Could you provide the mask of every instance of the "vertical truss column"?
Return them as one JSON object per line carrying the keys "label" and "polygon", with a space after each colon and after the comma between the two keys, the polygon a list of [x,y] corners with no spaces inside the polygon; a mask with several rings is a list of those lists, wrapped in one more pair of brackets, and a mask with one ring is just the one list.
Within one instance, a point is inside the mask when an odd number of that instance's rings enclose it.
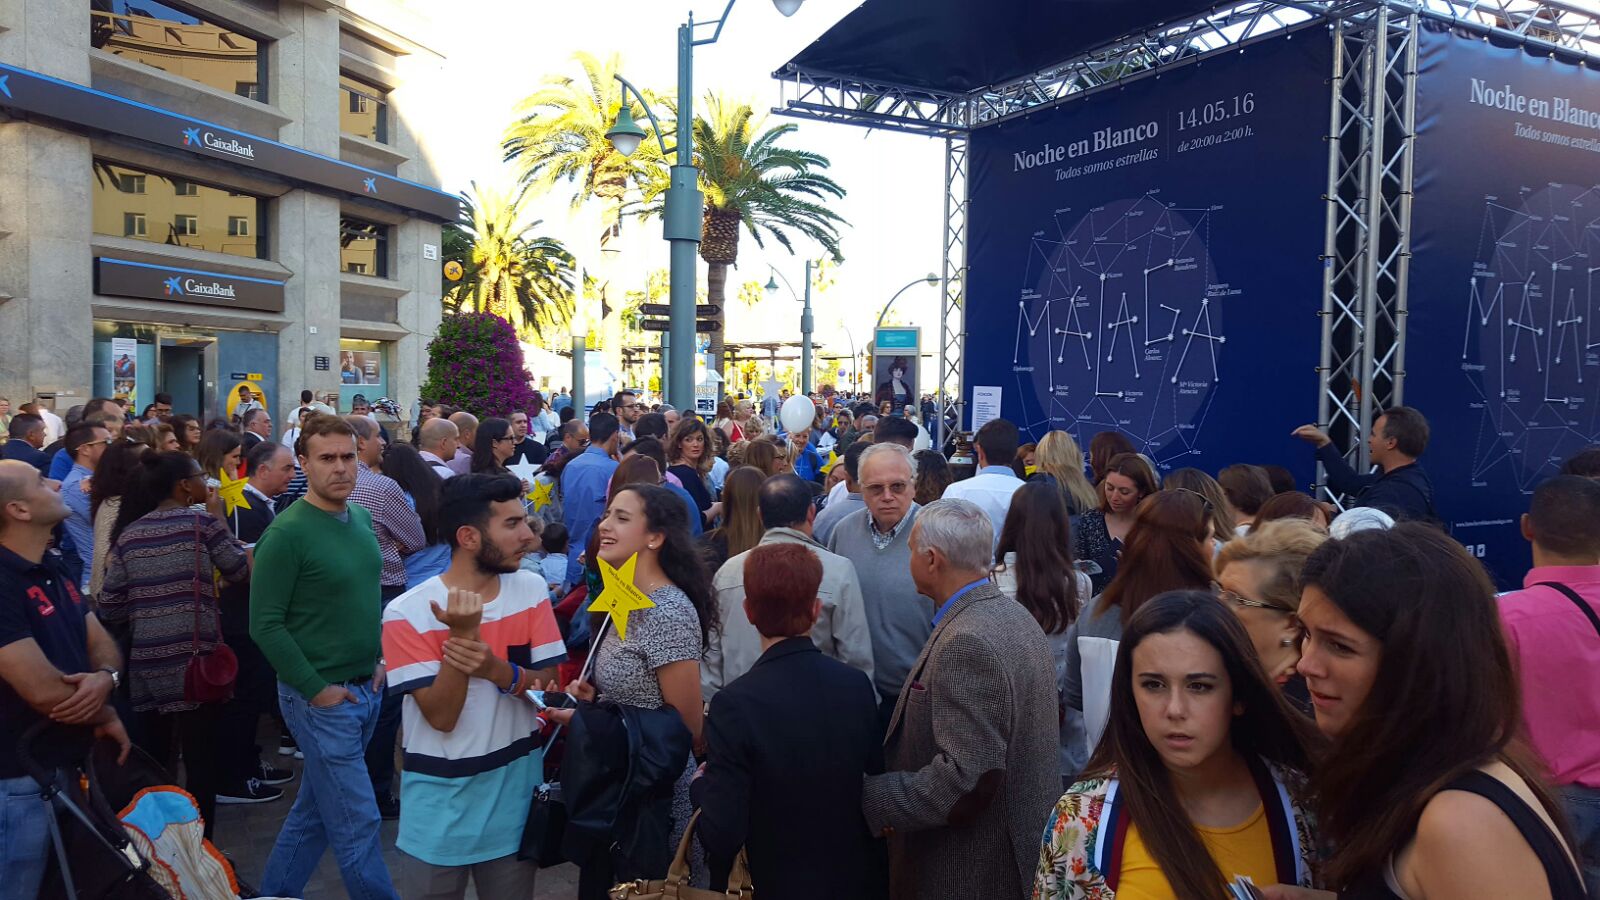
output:
{"label": "vertical truss column", "polygon": [[963,370],[963,348],[966,336],[965,323],[965,285],[967,274],[968,225],[968,139],[964,136],[946,138],[944,223],[943,238],[943,296],[941,306],[939,351],[938,420],[933,431],[936,449],[942,450],[946,437],[948,416],[953,412],[955,419],[954,431],[961,431],[964,419]]}
{"label": "vertical truss column", "polygon": [[1358,472],[1370,466],[1365,438],[1380,410],[1400,402],[1404,355],[1404,324],[1409,256],[1415,127],[1416,15],[1392,15],[1387,6],[1380,6],[1369,16],[1334,23],[1334,68],[1330,79],[1331,94],[1327,212],[1324,254],[1323,338],[1319,419]]}

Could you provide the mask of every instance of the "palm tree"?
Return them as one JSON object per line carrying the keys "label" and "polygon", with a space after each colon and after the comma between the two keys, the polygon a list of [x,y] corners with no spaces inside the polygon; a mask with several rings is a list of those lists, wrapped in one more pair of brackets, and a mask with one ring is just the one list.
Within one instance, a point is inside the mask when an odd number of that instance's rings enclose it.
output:
{"label": "palm tree", "polygon": [[631,158],[616,152],[606,136],[623,102],[621,86],[614,77],[621,69],[621,57],[615,54],[602,62],[591,54],[579,52],[575,57],[586,77],[547,76],[543,85],[519,104],[520,117],[505,131],[501,142],[505,160],[513,165],[520,181],[537,193],[549,193],[562,182],[572,185],[571,206],[575,211],[592,199],[601,200],[599,228],[585,238],[579,249],[585,268],[598,284],[607,352],[620,354],[620,316],[623,306],[620,296],[611,296],[607,245],[620,236],[623,202],[629,187],[662,161],[656,143],[648,138]]}
{"label": "palm tree", "polygon": [[526,221],[524,202],[528,192],[526,185],[508,189],[478,186],[474,181],[470,193],[462,193],[461,220],[444,228],[444,259],[460,262],[465,270],[461,281],[448,285],[443,301],[458,311],[465,307],[496,315],[511,323],[520,336],[543,336],[546,331],[562,327],[572,315],[574,266],[572,257],[558,240],[533,233],[541,220]]}
{"label": "palm tree", "polygon": [[[763,248],[765,234],[793,253],[791,231],[818,243],[836,262],[841,261],[838,226],[849,224],[821,202],[845,196],[845,190],[821,172],[831,166],[827,158],[814,152],[779,146],[779,141],[799,128],[794,122],[763,129],[764,120],[756,119],[750,104],[729,102],[708,93],[705,116],[695,119],[695,155],[705,199],[700,254],[708,265],[707,290],[709,301],[724,310],[728,269],[736,264],[741,227]],[[642,216],[661,215],[669,179],[668,171],[657,166],[644,186]],[[712,331],[710,346],[717,372],[723,371],[723,331]],[[715,318],[725,321],[725,312]]]}

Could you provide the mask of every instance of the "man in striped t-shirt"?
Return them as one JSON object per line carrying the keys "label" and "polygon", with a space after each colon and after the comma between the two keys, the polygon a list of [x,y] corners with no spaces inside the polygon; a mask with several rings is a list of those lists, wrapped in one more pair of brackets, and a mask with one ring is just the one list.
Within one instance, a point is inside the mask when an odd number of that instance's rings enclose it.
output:
{"label": "man in striped t-shirt", "polygon": [[404,695],[404,756],[398,848],[405,854],[403,883],[415,885],[430,897],[463,897],[469,873],[482,900],[531,896],[537,863],[516,858],[533,791],[542,780],[542,742],[537,711],[522,692],[553,680],[565,651],[542,576],[519,570],[520,560],[535,544],[521,502],[521,482],[507,475],[467,474],[443,482],[438,527],[453,549],[450,568],[392,601],[383,615],[382,641],[391,695]]}

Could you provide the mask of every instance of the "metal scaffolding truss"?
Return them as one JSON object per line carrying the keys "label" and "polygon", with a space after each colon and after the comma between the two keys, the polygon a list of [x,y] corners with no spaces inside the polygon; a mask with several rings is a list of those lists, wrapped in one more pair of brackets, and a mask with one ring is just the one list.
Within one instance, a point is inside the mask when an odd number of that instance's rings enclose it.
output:
{"label": "metal scaffolding truss", "polygon": [[968,136],[972,131],[1314,25],[1332,32],[1334,67],[1329,80],[1328,179],[1323,288],[1319,418],[1359,472],[1369,465],[1365,440],[1376,412],[1403,401],[1407,296],[1413,190],[1418,34],[1423,20],[1577,61],[1600,64],[1600,9],[1568,0],[1255,0],[1221,3],[1199,16],[1152,27],[1030,75],[968,93],[944,93],[786,66],[774,75],[782,87],[775,114],[936,136],[945,139],[944,308],[940,324],[939,437],[942,443],[944,415],[954,411],[962,424],[965,283],[967,270]]}

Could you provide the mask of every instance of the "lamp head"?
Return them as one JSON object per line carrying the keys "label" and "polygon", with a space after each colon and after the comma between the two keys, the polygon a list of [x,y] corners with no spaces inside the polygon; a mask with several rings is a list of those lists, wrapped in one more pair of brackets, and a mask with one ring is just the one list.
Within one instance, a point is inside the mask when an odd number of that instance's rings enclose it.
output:
{"label": "lamp head", "polygon": [[638,148],[647,133],[635,121],[632,115],[630,104],[625,103],[620,106],[615,124],[605,135],[616,150],[624,156],[631,156]]}
{"label": "lamp head", "polygon": [[803,4],[804,0],[773,0],[775,8],[785,17],[791,17]]}
{"label": "lamp head", "polygon": [[930,273],[923,280],[930,285],[936,285],[939,283],[940,279],[938,275]]}
{"label": "lamp head", "polygon": [[774,296],[778,292],[780,288],[775,279],[775,275],[769,275],[769,281],[764,287],[765,293],[769,296]]}

